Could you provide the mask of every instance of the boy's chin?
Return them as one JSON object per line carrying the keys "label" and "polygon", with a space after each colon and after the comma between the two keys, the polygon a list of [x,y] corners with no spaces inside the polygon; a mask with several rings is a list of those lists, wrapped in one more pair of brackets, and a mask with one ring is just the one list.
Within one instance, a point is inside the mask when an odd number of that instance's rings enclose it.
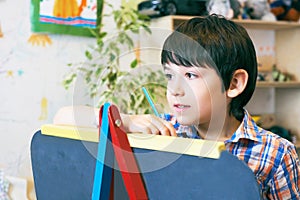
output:
{"label": "boy's chin", "polygon": [[190,126],[196,124],[195,120],[194,119],[190,119],[186,117],[180,116],[176,116],[177,122],[181,125],[186,126]]}

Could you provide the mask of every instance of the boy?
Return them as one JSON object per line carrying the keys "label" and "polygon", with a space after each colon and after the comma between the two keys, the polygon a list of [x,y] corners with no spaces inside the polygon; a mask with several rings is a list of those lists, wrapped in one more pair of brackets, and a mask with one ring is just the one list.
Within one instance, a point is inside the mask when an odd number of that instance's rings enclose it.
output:
{"label": "boy", "polygon": [[[250,99],[255,89],[257,73],[256,53],[252,42],[244,28],[220,16],[211,15],[203,18],[194,18],[181,24],[165,41],[161,56],[161,61],[168,81],[167,88],[167,98],[173,115],[164,119],[151,115],[130,115],[122,114],[123,123],[127,132],[138,132],[176,136],[184,132],[188,137],[222,141],[225,143],[227,150],[244,162],[251,168],[255,175],[262,192],[264,199],[300,199],[300,163],[294,145],[286,140],[257,126],[244,108]],[[54,119],[59,124],[60,118],[66,118],[61,111]],[[174,128],[174,122],[179,123],[179,127]]]}
{"label": "boy", "polygon": [[250,99],[255,89],[257,70],[256,53],[252,42],[244,28],[220,16],[212,15],[205,18],[194,18],[182,24],[166,39],[161,56],[161,61],[168,81],[167,90],[167,98],[174,117],[180,125],[176,131],[171,124],[157,117],[149,115],[121,115],[127,132],[140,132],[175,136],[183,131],[189,137],[223,141],[228,151],[246,163],[252,170],[262,191],[264,199],[300,199],[300,163],[294,145],[282,138],[257,126],[244,108]]}

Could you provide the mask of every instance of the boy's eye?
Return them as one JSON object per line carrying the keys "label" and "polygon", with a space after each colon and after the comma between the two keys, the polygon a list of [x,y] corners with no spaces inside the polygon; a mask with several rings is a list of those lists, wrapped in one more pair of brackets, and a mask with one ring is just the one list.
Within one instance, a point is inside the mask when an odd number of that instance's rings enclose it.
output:
{"label": "boy's eye", "polygon": [[172,78],[172,74],[166,73],[165,72],[165,77],[169,80],[173,79]]}
{"label": "boy's eye", "polygon": [[189,79],[193,79],[198,77],[196,74],[190,73],[189,72],[184,75]]}

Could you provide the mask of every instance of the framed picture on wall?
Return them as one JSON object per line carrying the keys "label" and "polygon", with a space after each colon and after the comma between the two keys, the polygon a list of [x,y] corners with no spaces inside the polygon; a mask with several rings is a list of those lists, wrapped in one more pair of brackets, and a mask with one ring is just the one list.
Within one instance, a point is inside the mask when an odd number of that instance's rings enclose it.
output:
{"label": "framed picture on wall", "polygon": [[93,36],[92,31],[99,29],[99,25],[101,21],[102,10],[103,6],[103,0],[31,0],[31,26],[33,32],[40,32],[49,33],[64,34],[82,36]]}

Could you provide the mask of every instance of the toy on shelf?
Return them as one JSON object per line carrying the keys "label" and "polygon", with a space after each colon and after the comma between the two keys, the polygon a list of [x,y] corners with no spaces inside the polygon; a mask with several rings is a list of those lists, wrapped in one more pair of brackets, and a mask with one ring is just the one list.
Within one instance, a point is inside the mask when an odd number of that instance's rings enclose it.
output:
{"label": "toy on shelf", "polygon": [[277,20],[296,21],[296,22],[299,21],[300,15],[300,1],[298,0],[271,0],[270,2],[271,12],[276,16]]}
{"label": "toy on shelf", "polygon": [[239,13],[237,17],[237,18],[241,20],[244,19],[250,19],[250,15],[249,17],[247,9],[245,5],[246,0],[239,0],[240,7],[239,9]]}
{"label": "toy on shelf", "polygon": [[240,0],[241,8],[241,14],[239,18],[242,19],[254,19],[268,21],[276,21],[276,17],[275,16],[271,11],[270,5],[268,1],[269,0]]}
{"label": "toy on shelf", "polygon": [[241,8],[240,10],[241,5],[239,1],[237,0],[222,0],[224,1],[216,0],[209,0],[211,1],[207,1],[207,3],[206,8],[208,13],[211,14],[215,13],[216,14],[222,15],[227,18],[229,19],[238,18],[241,12]]}
{"label": "toy on shelf", "polygon": [[207,5],[207,10],[209,14],[217,14],[222,15],[228,19],[232,19],[234,15],[234,13],[233,9],[231,9],[230,1],[228,0],[221,1],[217,0],[210,0]]}
{"label": "toy on shelf", "polygon": [[267,81],[267,73],[259,72],[258,71],[257,80],[258,81]]}
{"label": "toy on shelf", "polygon": [[293,75],[287,72],[283,72],[277,68],[275,64],[274,63],[272,73],[272,77],[273,81],[284,82],[290,81],[295,79],[294,78]]}

